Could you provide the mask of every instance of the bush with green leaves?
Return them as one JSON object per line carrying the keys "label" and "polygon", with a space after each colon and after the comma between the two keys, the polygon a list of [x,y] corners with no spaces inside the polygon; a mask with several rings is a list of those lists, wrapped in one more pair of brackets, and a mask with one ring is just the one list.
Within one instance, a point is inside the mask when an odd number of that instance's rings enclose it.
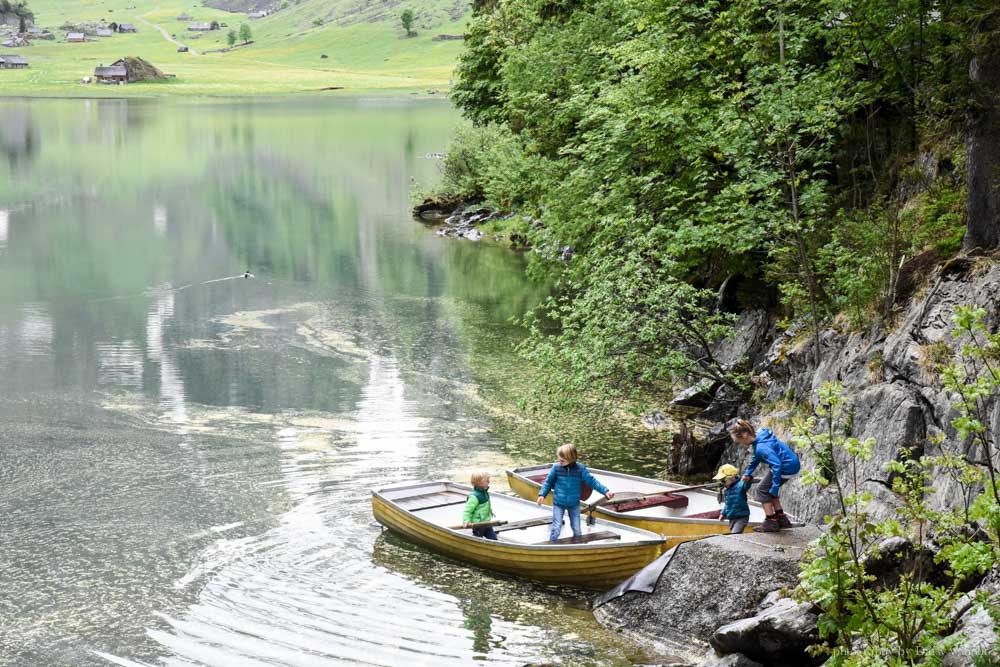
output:
{"label": "bush with green leaves", "polygon": [[[581,317],[614,287],[589,278],[589,255],[611,251],[613,262],[627,254],[629,243],[653,235],[658,245],[647,254],[700,295],[735,278],[758,282],[781,297],[784,321],[805,320],[813,331],[813,363],[818,363],[817,330],[842,311],[859,327],[873,315],[891,316],[902,262],[932,246],[946,257],[956,251],[962,223],[961,149],[934,148],[952,168],[910,187],[925,142],[936,147],[957,146],[968,101],[968,57],[984,34],[973,37],[1000,9],[985,0],[959,0],[945,7],[923,1],[888,6],[877,0],[798,0],[691,3],[678,0],[476,0],[451,96],[482,137],[459,136],[452,151],[478,143],[484,153],[467,192],[540,219],[529,240],[536,246],[573,247],[574,261],[566,264],[553,253],[532,254],[533,269],[569,283],[553,324]],[[628,319],[629,304],[604,303],[607,316]],[[604,226],[619,236],[610,244]]]}
{"label": "bush with green leaves", "polygon": [[[877,442],[850,437],[844,427],[846,405],[841,386],[827,383],[818,392],[813,416],[795,421],[795,442],[824,464],[803,474],[804,483],[831,490],[840,510],[827,518],[827,530],[804,556],[797,595],[820,608],[819,627],[822,643],[812,648],[814,654],[829,656],[831,667],[846,666],[935,664],[964,638],[954,633],[961,617],[978,607],[985,608],[996,621],[1000,621],[1000,602],[983,590],[971,600],[964,591],[996,567],[1000,559],[1000,496],[997,481],[1000,460],[994,436],[997,425],[991,419],[1000,394],[1000,334],[987,330],[984,309],[964,305],[954,311],[954,334],[961,344],[951,364],[941,370],[941,384],[955,402],[958,415],[952,422],[956,437],[950,442],[942,435],[934,440],[937,453],[902,457],[886,466],[897,506],[891,518],[876,521],[870,510],[871,493],[865,489],[861,468],[872,456]],[[894,580],[879,581],[868,565],[880,557],[879,546],[886,538],[907,537],[914,553],[934,553],[934,568],[918,557],[905,565]],[[934,509],[929,500],[935,479],[951,479],[960,493],[950,499],[947,509]],[[997,658],[986,651],[982,660]]]}

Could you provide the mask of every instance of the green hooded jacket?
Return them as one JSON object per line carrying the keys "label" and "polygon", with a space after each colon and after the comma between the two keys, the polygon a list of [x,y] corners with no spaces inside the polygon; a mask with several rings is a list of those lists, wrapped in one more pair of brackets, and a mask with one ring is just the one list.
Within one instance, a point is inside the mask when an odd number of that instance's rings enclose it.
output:
{"label": "green hooded jacket", "polygon": [[469,496],[464,510],[462,523],[479,523],[491,521],[493,516],[488,492],[477,488]]}

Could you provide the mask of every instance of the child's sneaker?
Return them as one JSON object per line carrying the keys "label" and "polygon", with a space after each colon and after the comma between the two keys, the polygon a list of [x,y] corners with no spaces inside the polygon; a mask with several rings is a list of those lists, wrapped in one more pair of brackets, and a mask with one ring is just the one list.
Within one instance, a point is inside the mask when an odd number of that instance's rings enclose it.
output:
{"label": "child's sneaker", "polygon": [[792,528],[792,524],[790,520],[787,516],[783,511],[777,511],[774,516],[775,516],[778,523],[779,527],[783,529]]}
{"label": "child's sneaker", "polygon": [[774,515],[765,517],[765,520],[759,527],[755,528],[755,532],[778,532],[782,528]]}

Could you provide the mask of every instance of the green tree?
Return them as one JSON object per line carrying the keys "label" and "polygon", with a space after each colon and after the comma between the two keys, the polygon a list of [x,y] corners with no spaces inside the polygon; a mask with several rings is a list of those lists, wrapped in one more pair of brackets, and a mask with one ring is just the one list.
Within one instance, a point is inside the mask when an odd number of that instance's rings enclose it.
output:
{"label": "green tree", "polygon": [[230,29],[227,34],[227,43],[229,47],[233,47],[236,43],[237,39],[237,35],[236,30]]}
{"label": "green tree", "polygon": [[[536,220],[525,230],[532,244],[531,271],[560,281],[559,307],[541,313],[535,336],[557,336],[536,349],[561,349],[563,372],[577,374],[570,387],[585,382],[595,365],[615,364],[617,341],[600,339],[614,328],[585,327],[559,340],[560,332],[589,317],[607,322],[628,321],[635,306],[626,299],[602,301],[598,296],[621,292],[617,273],[594,269],[604,262],[631,264],[638,246],[652,268],[645,276],[695,288],[678,293],[693,309],[752,304],[771,307],[777,294],[784,322],[801,321],[812,334],[812,364],[820,363],[819,330],[845,309],[859,325],[875,314],[891,317],[903,263],[931,247],[946,256],[957,251],[965,225],[962,131],[970,105],[968,66],[978,35],[997,5],[983,0],[881,2],[877,0],[747,0],[702,4],[670,0],[583,0],[482,0],[475,2],[452,97],[483,138],[465,143],[488,146],[487,137],[503,137],[497,148],[483,148],[489,159],[465,160],[463,187],[497,206],[514,209]],[[938,179],[928,184],[916,150],[921,147],[942,165]],[[661,379],[664,391],[683,379],[671,372]],[[681,346],[670,350],[700,356],[700,349]],[[615,387],[625,388],[620,368],[613,374]],[[658,284],[630,286],[654,294]],[[573,248],[570,262],[560,248]],[[705,295],[720,292],[715,304]]]}
{"label": "green tree", "polygon": [[405,8],[401,13],[400,17],[401,23],[405,30],[408,37],[412,34],[412,28],[415,17],[414,11],[409,8]]}
{"label": "green tree", "polygon": [[245,44],[249,43],[252,38],[252,33],[249,24],[244,23],[240,25],[239,32],[239,37],[241,41]]}

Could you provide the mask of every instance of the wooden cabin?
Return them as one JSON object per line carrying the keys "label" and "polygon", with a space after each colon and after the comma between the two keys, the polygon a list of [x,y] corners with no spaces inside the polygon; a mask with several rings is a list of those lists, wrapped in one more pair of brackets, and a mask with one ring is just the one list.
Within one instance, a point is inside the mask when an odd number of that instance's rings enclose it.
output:
{"label": "wooden cabin", "polygon": [[95,82],[109,84],[126,84],[128,78],[127,71],[124,65],[120,65],[104,66],[102,65],[95,68],[94,73]]}
{"label": "wooden cabin", "polygon": [[99,37],[112,37],[114,33],[110,28],[98,28],[96,31],[96,35]]}
{"label": "wooden cabin", "polygon": [[7,54],[0,54],[0,69],[25,69],[29,67],[28,63],[22,56]]}
{"label": "wooden cabin", "polygon": [[87,41],[86,35],[81,32],[71,32],[66,35],[66,41],[70,43],[82,43]]}
{"label": "wooden cabin", "polygon": [[118,32],[123,33],[136,33],[138,32],[134,24],[128,23],[122,23],[118,25]]}

